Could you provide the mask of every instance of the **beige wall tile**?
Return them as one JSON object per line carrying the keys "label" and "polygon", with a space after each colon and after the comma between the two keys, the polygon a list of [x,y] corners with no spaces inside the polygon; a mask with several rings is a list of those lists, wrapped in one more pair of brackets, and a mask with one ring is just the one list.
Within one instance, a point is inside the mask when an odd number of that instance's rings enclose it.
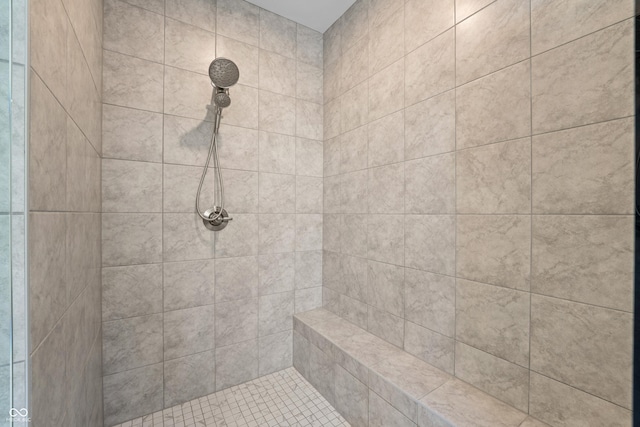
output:
{"label": "beige wall tile", "polygon": [[369,167],[379,166],[404,160],[404,111],[400,111],[370,123],[367,130],[368,138],[368,146],[367,157]]}
{"label": "beige wall tile", "polygon": [[269,51],[295,59],[296,53],[296,44],[297,28],[296,23],[290,20],[276,14],[260,8],[259,14],[260,16],[260,48]]}
{"label": "beige wall tile", "polygon": [[450,91],[443,94],[409,107],[405,111],[405,159],[414,159],[430,155],[454,151],[456,147],[456,100],[454,91]]}
{"label": "beige wall tile", "polygon": [[399,110],[404,107],[404,58],[389,66],[384,70],[372,76],[369,80],[369,121],[372,121]]}
{"label": "beige wall tile", "polygon": [[455,278],[407,268],[404,275],[405,303],[405,318],[409,321],[450,337],[454,337],[455,333]]}
{"label": "beige wall tile", "polygon": [[451,215],[406,215],[405,220],[405,266],[435,273],[451,275],[455,274],[455,217]]}
{"label": "beige wall tile", "polygon": [[427,1],[413,0],[408,0],[405,5],[405,51],[408,53],[432,39],[454,25],[454,0],[431,0]]}
{"label": "beige wall tile", "polygon": [[102,126],[103,152],[104,157],[146,161],[158,162],[162,161],[162,114],[155,113],[109,105],[103,105],[103,122]]}
{"label": "beige wall tile", "polygon": [[258,46],[260,37],[260,8],[243,0],[220,0],[217,4],[217,24],[216,32],[222,35],[246,43]]}
{"label": "beige wall tile", "polygon": [[470,16],[482,9],[488,5],[494,2],[496,0],[456,0],[455,3],[456,21],[457,23]]}
{"label": "beige wall tile", "polygon": [[405,212],[415,214],[432,214],[455,213],[456,182],[455,175],[455,156],[451,154],[444,154],[405,162]]}
{"label": "beige wall tile", "polygon": [[369,75],[373,75],[382,70],[402,57],[404,52],[404,8],[401,3],[401,6],[387,16],[380,23],[372,25],[369,37]]}
{"label": "beige wall tile", "polygon": [[146,6],[150,9],[162,14],[163,2],[165,6],[164,11],[166,16],[198,27],[213,32],[216,28],[216,7],[215,3],[201,0],[164,0],[135,0],[136,3],[146,3],[153,4],[153,7]]}
{"label": "beige wall tile", "polygon": [[162,165],[154,163],[104,159],[102,163],[102,200],[104,212],[162,212]]}
{"label": "beige wall tile", "polygon": [[531,369],[627,408],[631,408],[632,370],[632,314],[551,298],[534,295],[531,302]]}
{"label": "beige wall tile", "polygon": [[405,328],[404,350],[412,354],[430,364],[451,374],[454,374],[454,349],[455,343],[454,339],[425,328],[408,321],[405,321]]}
{"label": "beige wall tile", "polygon": [[168,65],[202,74],[207,74],[212,58],[211,52],[215,52],[216,46],[216,39],[215,34],[199,28],[168,18],[165,21],[164,63]]}

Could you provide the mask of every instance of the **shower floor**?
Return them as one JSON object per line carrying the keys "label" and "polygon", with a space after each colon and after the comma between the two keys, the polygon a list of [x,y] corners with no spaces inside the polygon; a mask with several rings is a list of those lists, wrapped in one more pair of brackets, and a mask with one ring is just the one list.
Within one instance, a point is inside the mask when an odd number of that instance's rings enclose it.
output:
{"label": "shower floor", "polygon": [[310,426],[350,426],[345,420],[318,391],[313,388],[294,368],[289,368],[203,397],[114,426],[119,427],[250,427]]}

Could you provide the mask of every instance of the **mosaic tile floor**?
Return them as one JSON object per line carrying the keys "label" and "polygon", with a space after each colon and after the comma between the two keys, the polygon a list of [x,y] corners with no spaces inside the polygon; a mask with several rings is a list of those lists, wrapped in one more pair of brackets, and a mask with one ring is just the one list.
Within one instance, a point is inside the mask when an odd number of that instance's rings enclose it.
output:
{"label": "mosaic tile floor", "polygon": [[130,421],[125,422],[113,427],[259,427],[302,426],[350,426],[343,418],[293,367],[207,396]]}

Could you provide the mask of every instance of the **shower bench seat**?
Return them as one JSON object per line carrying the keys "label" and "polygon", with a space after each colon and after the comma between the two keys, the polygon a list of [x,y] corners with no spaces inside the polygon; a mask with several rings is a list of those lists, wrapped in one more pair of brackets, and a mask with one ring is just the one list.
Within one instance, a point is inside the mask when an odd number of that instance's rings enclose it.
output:
{"label": "shower bench seat", "polygon": [[420,427],[542,427],[547,425],[508,405],[464,382],[396,347],[324,309],[319,309],[296,314],[293,319],[293,365],[353,426]]}

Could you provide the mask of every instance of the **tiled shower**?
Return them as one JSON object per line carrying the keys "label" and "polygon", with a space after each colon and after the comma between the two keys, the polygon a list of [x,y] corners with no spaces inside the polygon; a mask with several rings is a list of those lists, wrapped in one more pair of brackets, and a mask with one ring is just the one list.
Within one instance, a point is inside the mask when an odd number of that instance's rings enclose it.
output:
{"label": "tiled shower", "polygon": [[[357,0],[323,33],[242,0],[30,0],[25,10],[12,0],[14,52],[20,41],[17,15],[28,17],[28,59],[0,59],[27,77],[27,207],[27,281],[13,274],[14,342],[27,333],[29,384],[12,394],[12,406],[26,407],[35,426],[109,427],[134,420],[155,426],[159,415],[241,401],[285,387],[277,404],[310,411],[298,425],[338,425],[344,421],[311,387],[294,369],[294,315],[323,308],[413,357],[550,426],[631,426],[633,371],[635,140],[634,1],[618,0]],[[216,56],[232,59],[241,71],[238,83],[229,89],[231,106],[223,110],[218,143],[230,222],[223,231],[208,231],[194,209],[196,192],[214,131],[215,112],[208,66]],[[14,237],[24,233],[24,207],[0,204],[0,219],[13,227]],[[353,425],[392,426],[372,409],[381,396],[368,396],[366,422],[341,413]],[[209,170],[200,201],[209,207],[216,193],[213,167]],[[28,295],[28,323],[16,321],[20,282]],[[325,415],[326,423],[295,399],[302,394]],[[24,376],[24,360],[14,353],[14,377]],[[13,270],[25,263],[14,249]],[[22,184],[14,176],[9,190]]]}

